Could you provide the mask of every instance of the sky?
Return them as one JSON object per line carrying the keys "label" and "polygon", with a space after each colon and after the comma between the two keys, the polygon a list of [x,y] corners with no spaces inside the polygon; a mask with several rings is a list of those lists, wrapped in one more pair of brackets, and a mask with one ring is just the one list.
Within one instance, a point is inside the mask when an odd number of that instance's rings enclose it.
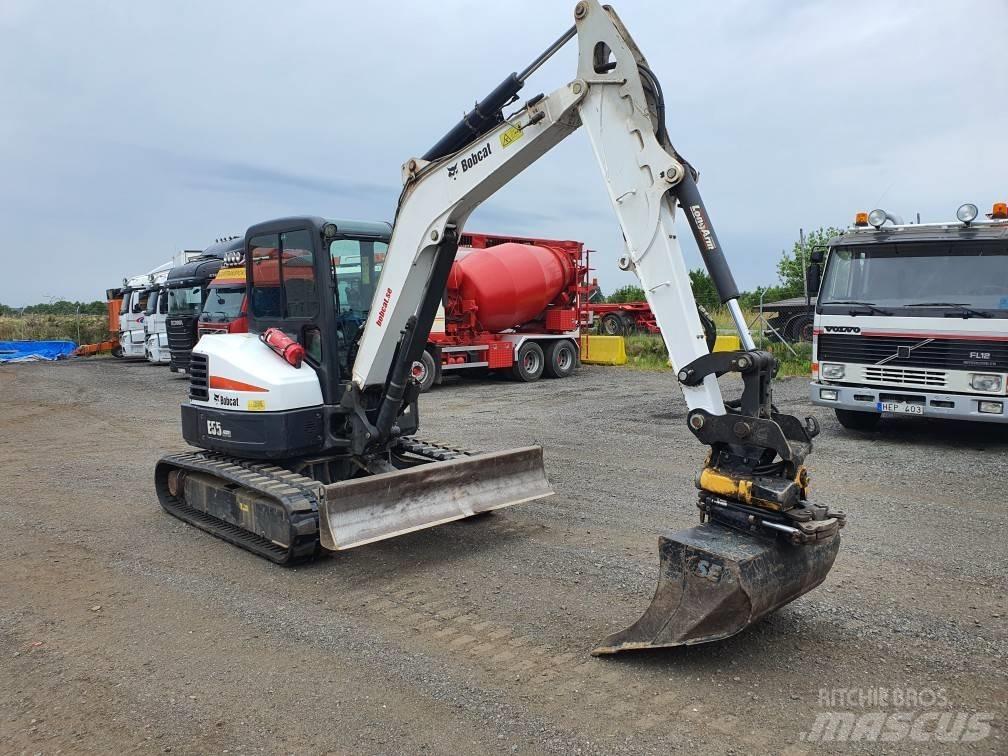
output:
{"label": "sky", "polygon": [[[510,72],[521,70],[572,23],[573,0],[387,2],[58,2],[3,0],[0,9],[0,218],[6,242],[0,252],[0,302],[17,306],[55,299],[103,300],[105,289],[159,265],[180,250],[201,248],[261,220],[295,214],[391,221],[399,191],[401,163],[423,152]],[[700,172],[700,189],[739,284],[745,289],[776,282],[775,262],[803,228],[848,225],[857,211],[880,207],[924,222],[952,219],[957,206],[969,200],[983,209],[1008,197],[1008,0],[959,0],[955,2],[732,0],[706,3],[612,1],[663,85],[671,141]],[[580,240],[596,251],[593,261],[605,292],[635,281],[616,267],[623,240],[585,136],[578,131],[475,211],[468,230]],[[572,42],[528,82],[521,96],[552,91],[576,75],[576,46]],[[698,268],[701,260],[681,218],[687,263]]]}

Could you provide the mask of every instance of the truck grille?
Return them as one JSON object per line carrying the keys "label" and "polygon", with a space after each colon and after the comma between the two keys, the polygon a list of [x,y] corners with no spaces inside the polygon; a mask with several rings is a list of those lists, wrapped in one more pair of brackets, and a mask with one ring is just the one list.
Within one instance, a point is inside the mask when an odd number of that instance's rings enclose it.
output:
{"label": "truck grille", "polygon": [[818,334],[817,357],[819,361],[855,363],[888,368],[918,368],[924,370],[988,370],[1003,371],[1008,370],[1008,342],[987,341],[964,339],[935,339],[930,341],[925,337],[912,336],[908,337],[873,336],[845,334]]}
{"label": "truck grille", "polygon": [[944,387],[946,383],[946,375],[944,371],[897,368],[881,367],[865,367],[865,378],[869,381],[891,384],[898,384],[921,387]]}
{"label": "truck grille", "polygon": [[196,318],[191,315],[169,315],[167,319],[166,330],[172,365],[180,368],[187,369],[189,365],[189,355],[195,343],[195,334]]}
{"label": "truck grille", "polygon": [[190,384],[189,393],[190,398],[195,400],[208,401],[208,359],[206,355],[199,353],[192,353],[189,365]]}

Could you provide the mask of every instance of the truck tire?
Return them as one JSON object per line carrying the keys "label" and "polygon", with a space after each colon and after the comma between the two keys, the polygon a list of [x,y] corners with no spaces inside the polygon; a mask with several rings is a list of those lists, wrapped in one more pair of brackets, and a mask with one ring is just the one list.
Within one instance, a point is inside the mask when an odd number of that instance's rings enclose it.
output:
{"label": "truck tire", "polygon": [[625,332],[625,323],[623,318],[617,313],[607,313],[601,319],[599,326],[599,331],[601,335],[612,336],[622,336]]}
{"label": "truck tire", "polygon": [[427,392],[434,384],[437,378],[437,372],[435,360],[428,350],[424,350],[419,360],[414,362],[411,371],[411,376],[419,383],[421,393]]}
{"label": "truck tire", "polygon": [[793,343],[802,342],[811,342],[813,333],[813,316],[808,314],[801,314],[792,318],[788,323],[785,333],[787,339]]}
{"label": "truck tire", "polygon": [[881,418],[880,413],[855,411],[839,409],[835,409],[837,419],[843,427],[851,430],[864,431],[870,431],[876,428]]}
{"label": "truck tire", "polygon": [[536,342],[528,341],[521,346],[516,355],[512,370],[512,374],[515,380],[526,382],[534,382],[540,378],[544,370],[545,360],[542,348]]}
{"label": "truck tire", "polygon": [[545,358],[544,369],[545,375],[551,378],[564,378],[572,374],[577,369],[578,356],[577,349],[572,341],[565,339],[559,339],[549,342],[544,354]]}

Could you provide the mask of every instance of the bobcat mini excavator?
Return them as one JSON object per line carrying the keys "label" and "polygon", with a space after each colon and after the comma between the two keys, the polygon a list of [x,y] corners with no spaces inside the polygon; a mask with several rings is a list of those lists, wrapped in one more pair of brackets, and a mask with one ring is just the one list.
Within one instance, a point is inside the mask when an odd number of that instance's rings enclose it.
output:
{"label": "bobcat mini excavator", "polygon": [[[417,440],[419,386],[410,376],[426,342],[468,216],[481,203],[579,127],[585,128],[627,243],[621,267],[636,272],[659,324],[688,407],[687,426],[710,451],[697,480],[700,525],[660,537],[660,578],[652,604],[634,625],[603,640],[594,653],[707,642],[727,637],[820,584],[836,559],[844,515],[810,500],[805,460],[818,426],[778,412],[771,400],[771,380],[778,366],[771,354],[756,350],[737,302],[737,288],[697,188],[695,172],[670,144],[660,83],[614,11],[594,0],[580,0],[574,10],[575,24],[521,73],[510,75],[425,154],[406,162],[394,225],[292,217],[251,226],[245,237],[250,333],[204,336],[192,354],[190,402],[182,406],[183,437],[202,451],[164,456],[155,467],[156,490],[163,507],[174,516],[278,563],[289,563],[328,550],[341,550],[551,495],[539,447],[473,455]],[[674,226],[677,205],[681,207],[721,298],[733,316],[744,349],[730,353],[709,353]],[[386,253],[369,311],[356,313],[342,302],[333,259],[348,249],[361,256],[363,277],[377,254]],[[578,75],[556,91],[520,102],[517,94],[530,75],[574,36],[579,44]],[[724,403],[717,378],[729,373],[742,376],[741,399]]]}

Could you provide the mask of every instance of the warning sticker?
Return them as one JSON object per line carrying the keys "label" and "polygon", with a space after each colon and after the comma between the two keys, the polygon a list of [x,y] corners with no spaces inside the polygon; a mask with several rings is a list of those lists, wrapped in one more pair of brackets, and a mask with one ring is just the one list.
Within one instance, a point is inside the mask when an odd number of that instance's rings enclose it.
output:
{"label": "warning sticker", "polygon": [[265,411],[266,407],[266,400],[256,399],[254,400],[248,400],[247,405],[247,410],[252,411]]}
{"label": "warning sticker", "polygon": [[523,134],[522,130],[514,126],[512,126],[500,134],[500,141],[502,148],[506,148],[521,138]]}

